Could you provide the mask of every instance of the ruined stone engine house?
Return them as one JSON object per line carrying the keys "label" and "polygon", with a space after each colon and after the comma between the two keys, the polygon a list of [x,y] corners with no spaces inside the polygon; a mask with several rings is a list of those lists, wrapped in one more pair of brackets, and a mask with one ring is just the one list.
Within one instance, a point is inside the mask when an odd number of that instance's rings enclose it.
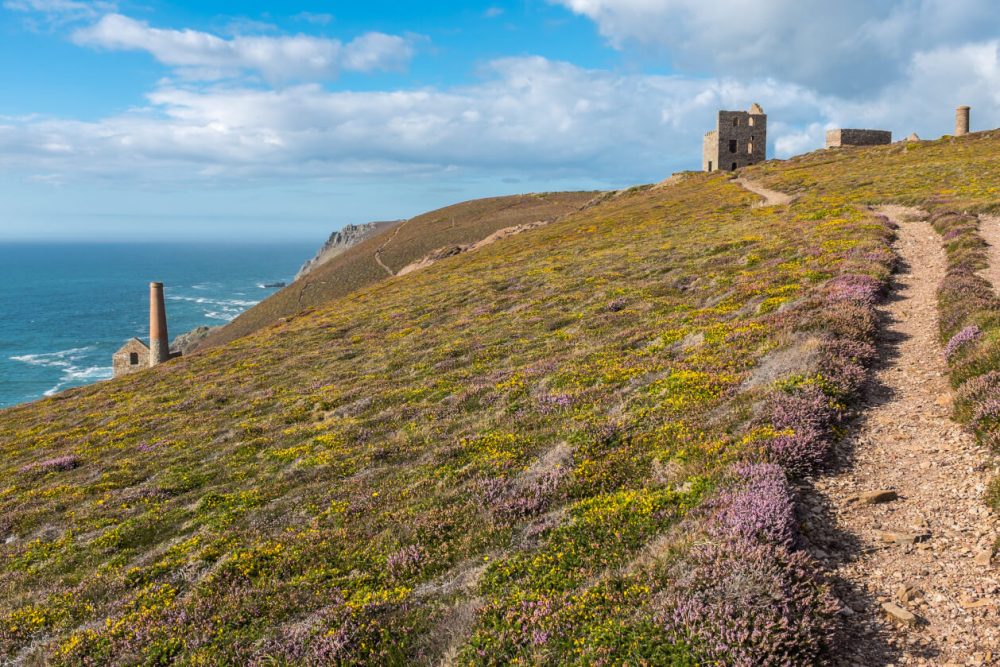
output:
{"label": "ruined stone engine house", "polygon": [[129,339],[113,356],[113,376],[118,377],[157,365],[181,354],[170,353],[166,312],[164,298],[163,283],[153,282],[150,286],[150,341],[149,345],[137,338]]}
{"label": "ruined stone engine house", "polygon": [[766,161],[766,151],[767,116],[759,105],[755,103],[746,111],[718,111],[717,128],[705,134],[703,146],[703,170],[707,172],[718,171],[735,171],[740,168]]}
{"label": "ruined stone engine house", "polygon": [[868,129],[833,129],[826,132],[826,149],[853,146],[868,146],[887,145],[892,143],[892,135],[891,131]]}

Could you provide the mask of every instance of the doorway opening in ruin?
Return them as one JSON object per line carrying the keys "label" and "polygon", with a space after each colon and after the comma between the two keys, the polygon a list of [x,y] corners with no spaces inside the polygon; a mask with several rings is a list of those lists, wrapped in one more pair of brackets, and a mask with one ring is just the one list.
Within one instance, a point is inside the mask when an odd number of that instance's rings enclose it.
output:
{"label": "doorway opening in ruin", "polygon": [[737,141],[735,140],[730,140],[729,143],[729,149],[730,153],[736,153],[737,151]]}
{"label": "doorway opening in ruin", "polygon": [[736,171],[737,169],[737,163],[735,162],[732,163],[731,171]]}
{"label": "doorway opening in ruin", "polygon": [[138,353],[132,352],[129,356],[130,365],[138,365],[139,361],[139,357]]}

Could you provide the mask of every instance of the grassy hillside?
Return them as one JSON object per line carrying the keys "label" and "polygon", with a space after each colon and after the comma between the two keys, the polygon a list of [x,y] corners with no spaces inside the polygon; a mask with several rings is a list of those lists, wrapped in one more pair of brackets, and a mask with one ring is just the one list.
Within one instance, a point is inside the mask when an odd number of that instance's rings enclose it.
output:
{"label": "grassy hillside", "polygon": [[377,252],[383,264],[394,273],[443,246],[474,243],[500,229],[541,220],[548,221],[581,208],[596,195],[592,192],[570,192],[507,196],[468,201],[424,214],[392,226],[324,263],[308,274],[241,315],[233,322],[209,336],[195,348],[200,350],[226,343],[275,323],[282,318],[292,316],[306,308],[316,306],[387,278],[389,274],[375,259]]}
{"label": "grassy hillside", "polygon": [[803,194],[791,207],[764,208],[724,175],[693,175],[668,188],[639,188],[545,227],[403,277],[387,279],[226,345],[143,373],[0,412],[0,657],[56,664],[710,664],[815,664],[832,648],[836,605],[815,566],[796,546],[794,495],[786,479],[821,470],[831,426],[860,389],[876,326],[872,306],[892,266],[888,227],[862,205],[882,201],[988,208],[1000,201],[999,141],[974,135],[964,140],[820,154],[749,169],[752,176]]}

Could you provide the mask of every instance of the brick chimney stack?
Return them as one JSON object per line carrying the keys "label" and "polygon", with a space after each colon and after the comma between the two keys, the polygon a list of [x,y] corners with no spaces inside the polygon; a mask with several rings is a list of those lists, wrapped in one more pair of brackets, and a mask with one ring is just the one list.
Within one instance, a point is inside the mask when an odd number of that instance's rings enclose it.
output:
{"label": "brick chimney stack", "polygon": [[970,130],[970,106],[959,106],[956,110],[956,119],[955,136],[962,136],[968,134]]}
{"label": "brick chimney stack", "polygon": [[163,284],[158,282],[151,282],[150,287],[150,353],[149,362],[151,367],[169,360],[169,343],[165,305],[164,301]]}

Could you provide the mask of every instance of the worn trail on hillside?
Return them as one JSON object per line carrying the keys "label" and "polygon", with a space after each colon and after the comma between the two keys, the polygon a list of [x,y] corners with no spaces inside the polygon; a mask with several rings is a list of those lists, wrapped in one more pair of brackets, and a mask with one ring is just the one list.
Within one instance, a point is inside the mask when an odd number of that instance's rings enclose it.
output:
{"label": "worn trail on hillside", "polygon": [[983,277],[990,281],[996,291],[1000,291],[1000,217],[996,216],[981,216],[980,221],[980,234],[986,241],[989,245],[989,259],[990,263],[988,268],[982,272]]}
{"label": "worn trail on hillside", "polygon": [[764,198],[765,201],[760,204],[760,206],[777,206],[790,204],[797,198],[793,195],[790,195],[777,191],[769,189],[756,182],[742,178],[738,178],[735,182],[745,189]]}
{"label": "worn trail on hillside", "polygon": [[[896,248],[905,265],[896,278],[892,297],[883,310],[887,326],[885,351],[862,417],[839,447],[843,465],[839,471],[816,482],[820,501],[811,508],[807,526],[822,512],[830,513],[826,526],[809,535],[816,553],[845,584],[841,594],[850,631],[842,664],[867,666],[884,664],[985,665],[1000,662],[1000,622],[996,606],[1000,598],[1000,573],[990,567],[989,556],[998,523],[982,498],[990,474],[987,452],[950,417],[952,398],[938,337],[936,291],[945,274],[946,260],[939,237],[925,220],[909,221],[911,212],[895,207],[881,210],[901,224]],[[859,499],[859,495],[877,491],[892,491],[880,498]]]}
{"label": "worn trail on hillside", "polygon": [[395,239],[402,227],[406,225],[409,220],[405,220],[396,225],[389,238],[374,251],[374,258],[381,268],[386,271],[389,277],[393,277],[397,274],[393,270],[382,261],[381,256],[382,253],[389,244]]}

